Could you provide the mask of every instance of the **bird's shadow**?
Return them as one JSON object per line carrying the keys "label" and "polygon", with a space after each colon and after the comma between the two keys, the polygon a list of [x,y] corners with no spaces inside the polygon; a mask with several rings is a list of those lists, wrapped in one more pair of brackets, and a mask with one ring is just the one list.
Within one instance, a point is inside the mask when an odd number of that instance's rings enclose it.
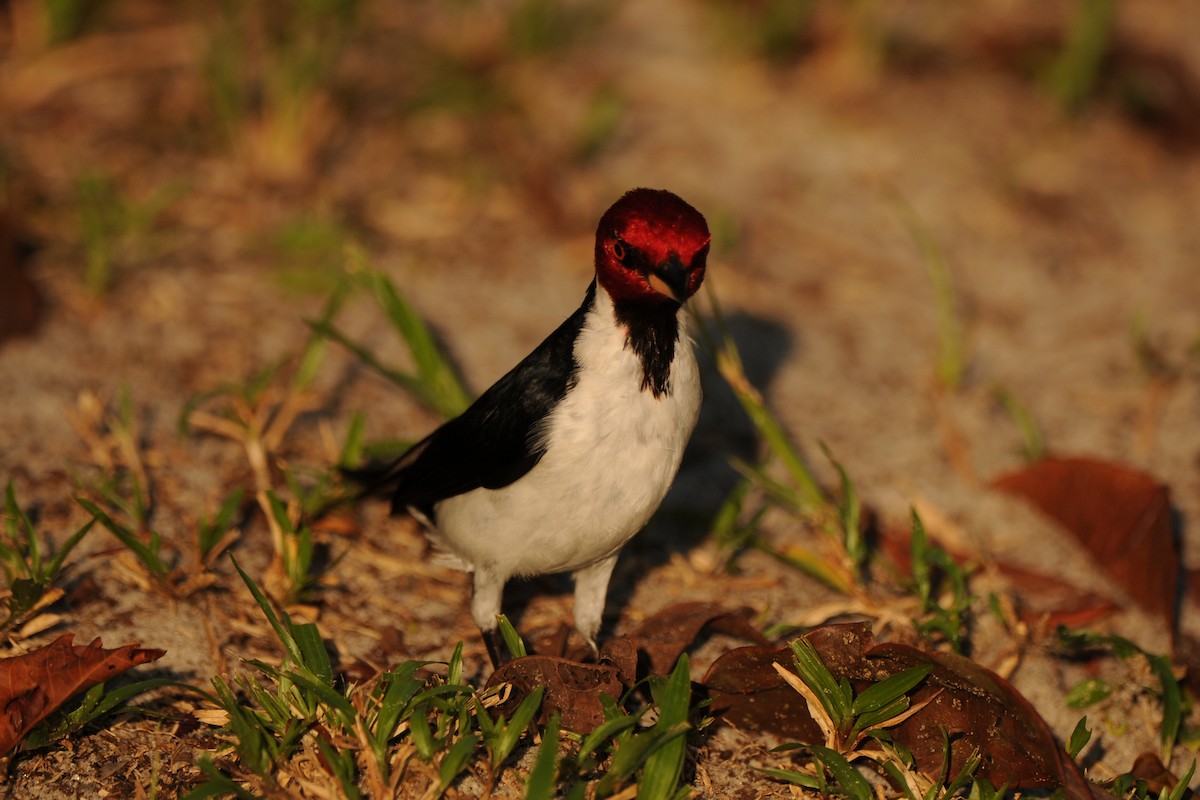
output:
{"label": "bird's shadow", "polygon": [[[609,588],[602,638],[611,635],[613,621],[624,615],[645,576],[677,554],[687,553],[701,543],[709,534],[715,514],[740,478],[729,462],[735,458],[753,462],[758,454],[758,435],[730,387],[717,370],[711,355],[698,348],[704,398],[697,427],[686,449],[679,473],[661,508],[644,531],[638,534],[620,557]],[[746,375],[755,388],[766,393],[782,365],[799,347],[790,331],[774,322],[740,312],[729,315],[725,321],[739,349]],[[518,621],[534,597],[549,594],[569,594],[573,591],[569,575],[547,575],[528,580],[512,580],[503,595],[506,614]]]}

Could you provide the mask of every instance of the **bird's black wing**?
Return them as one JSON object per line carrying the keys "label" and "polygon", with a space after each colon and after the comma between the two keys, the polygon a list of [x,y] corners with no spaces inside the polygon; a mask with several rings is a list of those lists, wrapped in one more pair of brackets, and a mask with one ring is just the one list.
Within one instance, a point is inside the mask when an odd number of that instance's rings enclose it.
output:
{"label": "bird's black wing", "polygon": [[368,494],[391,495],[393,514],[413,506],[429,515],[436,502],[480,487],[497,489],[513,483],[534,467],[545,453],[545,443],[535,442],[536,427],[565,396],[575,378],[577,368],[573,346],[594,301],[595,285],[593,281],[581,306],[532,352],[477,399],[463,414],[448,422],[413,447],[366,488]]}

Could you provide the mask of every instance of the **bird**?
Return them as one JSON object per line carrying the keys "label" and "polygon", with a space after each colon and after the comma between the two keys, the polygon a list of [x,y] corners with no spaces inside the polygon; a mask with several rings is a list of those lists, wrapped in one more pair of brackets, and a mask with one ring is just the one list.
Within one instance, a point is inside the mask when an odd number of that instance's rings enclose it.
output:
{"label": "bird", "polygon": [[574,625],[595,655],[611,575],[622,547],[647,524],[672,485],[699,414],[702,395],[698,365],[681,308],[704,280],[711,238],[704,216],[674,192],[638,187],[625,193],[600,217],[595,240],[595,274],[580,305],[546,339],[459,415],[438,427],[391,464],[377,471],[362,494],[391,498],[391,515],[411,514],[422,522],[441,562],[473,574],[471,613],[496,668],[506,661],[498,624],[504,587],[510,579],[571,572],[574,582]]}

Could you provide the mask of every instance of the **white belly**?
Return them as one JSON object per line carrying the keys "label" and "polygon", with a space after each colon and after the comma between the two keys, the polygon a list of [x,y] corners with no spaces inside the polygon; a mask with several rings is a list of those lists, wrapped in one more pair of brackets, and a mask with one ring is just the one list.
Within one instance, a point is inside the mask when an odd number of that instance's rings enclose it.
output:
{"label": "white belly", "polygon": [[574,350],[580,366],[577,383],[547,419],[543,434],[550,446],[538,464],[523,478],[500,490],[479,489],[445,500],[436,507],[437,530],[431,534],[437,543],[456,557],[463,569],[487,571],[499,577],[575,571],[613,554],[646,524],[665,496],[677,472],[684,449],[697,420],[701,396],[698,371],[692,347],[682,326],[672,365],[669,392],[657,398],[648,390],[641,390],[642,367],[634,354],[623,347],[624,334],[602,307],[589,318]]}

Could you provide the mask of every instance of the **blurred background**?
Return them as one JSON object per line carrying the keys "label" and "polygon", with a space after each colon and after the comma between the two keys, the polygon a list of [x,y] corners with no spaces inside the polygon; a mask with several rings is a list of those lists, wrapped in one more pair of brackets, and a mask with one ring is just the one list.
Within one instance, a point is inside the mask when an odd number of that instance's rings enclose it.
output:
{"label": "blurred background", "polygon": [[[916,488],[968,484],[1019,461],[1021,436],[1005,408],[1018,407],[1042,428],[1052,450],[1096,452],[1133,461],[1171,480],[1187,510],[1198,511],[1196,374],[1200,339],[1197,203],[1200,186],[1200,18],[1174,1],[727,0],[438,2],[299,0],[209,3],[138,0],[15,0],[4,4],[0,85],[0,335],[41,337],[0,350],[8,434],[39,446],[9,449],[5,466],[50,470],[71,431],[47,397],[68,401],[79,387],[130,381],[146,403],[167,402],[250,371],[288,351],[344,269],[348,244],[391,277],[440,333],[475,391],[503,373],[576,304],[590,273],[590,242],[597,215],[630,186],[670,187],[705,212],[716,235],[709,284],[734,314],[748,366],[798,439],[827,441],[877,501],[903,508]],[[408,424],[382,395],[379,429]]]}
{"label": "blurred background", "polygon": [[[825,483],[838,482],[818,443],[826,444],[885,523],[903,526],[914,504],[938,534],[1054,575],[1069,572],[1069,548],[986,486],[1041,453],[1092,455],[1147,471],[1169,486],[1181,526],[1185,567],[1195,567],[1200,489],[1200,14],[1179,0],[444,0],[9,0],[0,9],[0,474],[62,531],[81,513],[72,500],[80,462],[112,468],[112,433],[134,428],[102,424],[106,407],[138,422],[136,467],[153,474],[160,531],[191,537],[197,518],[250,478],[238,446],[211,438],[180,439],[177,424],[190,399],[294,357],[348,269],[379,269],[428,321],[474,392],[489,386],[576,307],[590,278],[595,220],[629,187],[671,188],[707,215],[715,240],[706,284],[723,307],[749,375]],[[711,599],[718,562],[698,557],[716,509],[736,479],[728,457],[755,458],[759,444],[730,391],[705,361],[705,414],[663,518],[623,556],[611,613],[660,608],[667,596]],[[441,416],[345,358],[313,380],[316,396],[278,456],[332,464],[329,441],[363,411],[368,438],[417,439]],[[195,642],[208,613],[180,603],[154,632],[162,603],[115,592],[105,609],[78,615],[81,638],[113,629],[168,650],[173,670],[202,679],[228,665]],[[472,638],[462,585],[434,584],[441,606],[415,605],[402,636],[369,642],[387,659],[401,651],[439,657],[447,635]],[[780,622],[800,614],[807,591],[766,557],[748,568],[764,581],[723,589]],[[377,309],[363,298],[347,300],[338,325],[387,360],[403,363],[408,353]],[[371,624],[398,612],[367,607],[359,624],[338,629],[336,603],[323,611],[343,653],[365,652]],[[1019,675],[1021,688],[1054,682],[1031,667]],[[413,533],[403,551],[419,562],[421,538]],[[403,572],[413,591],[429,591],[430,581]],[[1050,716],[1064,736],[1078,715]],[[562,620],[563,598],[542,616]],[[1144,645],[1165,650],[1165,629]]]}

